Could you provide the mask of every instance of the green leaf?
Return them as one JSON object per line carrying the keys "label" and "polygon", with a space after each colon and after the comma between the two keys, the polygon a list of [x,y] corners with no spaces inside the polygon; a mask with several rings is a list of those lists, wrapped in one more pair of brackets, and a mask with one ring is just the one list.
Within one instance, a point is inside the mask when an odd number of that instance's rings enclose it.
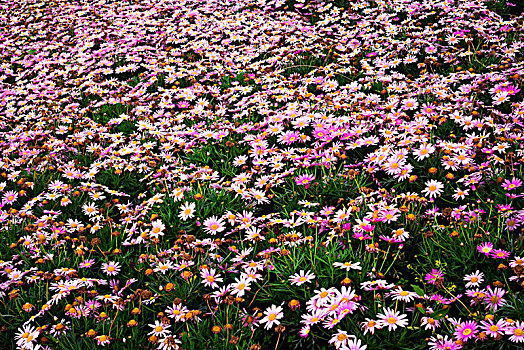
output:
{"label": "green leaf", "polygon": [[449,309],[441,309],[443,310],[438,310],[434,312],[431,314],[431,318],[436,319],[434,320],[439,320],[443,318],[449,311]]}
{"label": "green leaf", "polygon": [[415,285],[411,285],[416,293],[420,296],[423,297],[425,294],[423,290],[419,287]]}

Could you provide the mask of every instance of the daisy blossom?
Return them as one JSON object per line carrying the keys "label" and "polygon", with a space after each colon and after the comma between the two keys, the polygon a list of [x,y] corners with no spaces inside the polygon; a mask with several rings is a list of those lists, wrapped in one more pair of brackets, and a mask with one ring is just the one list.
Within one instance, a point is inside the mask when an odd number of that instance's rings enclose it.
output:
{"label": "daisy blossom", "polygon": [[388,327],[388,331],[394,331],[398,326],[403,328],[407,326],[408,322],[406,314],[400,314],[400,312],[396,312],[392,309],[388,308],[384,308],[384,313],[378,314],[377,317],[379,319],[378,323],[379,323],[381,327]]}

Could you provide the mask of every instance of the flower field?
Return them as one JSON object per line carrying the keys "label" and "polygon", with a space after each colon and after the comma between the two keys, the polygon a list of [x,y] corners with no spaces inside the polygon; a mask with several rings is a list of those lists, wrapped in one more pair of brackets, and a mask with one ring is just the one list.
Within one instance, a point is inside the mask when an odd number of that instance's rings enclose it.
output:
{"label": "flower field", "polygon": [[407,0],[239,0],[5,1],[0,7],[0,349],[48,350],[123,349],[343,349],[517,349],[524,346],[524,93],[523,1]]}

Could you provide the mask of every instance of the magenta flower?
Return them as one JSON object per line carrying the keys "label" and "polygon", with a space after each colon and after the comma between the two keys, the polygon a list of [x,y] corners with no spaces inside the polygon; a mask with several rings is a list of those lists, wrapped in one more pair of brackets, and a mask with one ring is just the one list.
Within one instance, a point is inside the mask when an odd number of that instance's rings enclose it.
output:
{"label": "magenta flower", "polygon": [[456,330],[454,334],[457,338],[458,339],[464,342],[470,339],[471,338],[475,338],[475,337],[478,332],[478,327],[476,322],[474,321],[465,321],[467,322],[460,323],[456,326]]}
{"label": "magenta flower", "polygon": [[510,256],[510,252],[505,251],[500,249],[495,249],[491,251],[489,255],[490,257],[495,258],[504,259]]}
{"label": "magenta flower", "polygon": [[496,338],[499,336],[499,333],[503,334],[506,330],[506,322],[502,319],[495,323],[490,319],[486,320],[488,321],[481,321],[482,327],[483,325],[483,330],[487,335],[491,337]]}
{"label": "magenta flower", "polygon": [[523,182],[520,179],[513,177],[511,181],[510,181],[506,179],[504,183],[502,185],[503,188],[508,191],[512,190],[521,186]]}
{"label": "magenta flower", "polygon": [[477,246],[477,250],[481,253],[483,253],[487,256],[489,256],[490,253],[493,249],[493,243],[489,242],[485,242]]}
{"label": "magenta flower", "polygon": [[95,260],[93,259],[87,259],[89,260],[84,260],[83,262],[79,264],[79,268],[89,268],[93,266],[95,262]]}
{"label": "magenta flower", "polygon": [[11,204],[16,201],[16,200],[18,196],[17,192],[12,191],[8,191],[10,192],[5,193],[4,198],[3,197],[5,203],[10,204]]}
{"label": "magenta flower", "polygon": [[435,284],[438,280],[443,278],[444,276],[444,274],[440,271],[436,269],[432,269],[431,273],[428,273],[425,278],[426,281],[430,284]]}
{"label": "magenta flower", "polygon": [[177,104],[178,108],[185,109],[190,107],[190,105],[188,101],[181,101]]}
{"label": "magenta flower", "polygon": [[290,131],[281,136],[280,141],[286,144],[287,145],[289,145],[300,140],[300,134],[296,132]]}
{"label": "magenta flower", "polygon": [[108,263],[103,263],[102,266],[102,271],[106,274],[111,276],[116,275],[120,272],[120,264],[117,262],[111,261]]}
{"label": "magenta flower", "polygon": [[493,311],[493,312],[497,311],[498,307],[500,307],[506,304],[506,302],[504,298],[503,300],[504,293],[505,295],[505,290],[500,288],[493,288],[495,289],[488,288],[486,293],[486,297],[484,300],[485,303],[487,303],[487,308]]}
{"label": "magenta flower", "polygon": [[524,322],[520,321],[516,321],[516,322],[507,325],[506,329],[505,334],[510,336],[509,340],[513,342],[524,342]]}
{"label": "magenta flower", "polygon": [[305,185],[306,190],[309,186],[310,182],[314,180],[314,175],[306,174],[302,175],[301,175],[295,178],[296,183],[299,185]]}

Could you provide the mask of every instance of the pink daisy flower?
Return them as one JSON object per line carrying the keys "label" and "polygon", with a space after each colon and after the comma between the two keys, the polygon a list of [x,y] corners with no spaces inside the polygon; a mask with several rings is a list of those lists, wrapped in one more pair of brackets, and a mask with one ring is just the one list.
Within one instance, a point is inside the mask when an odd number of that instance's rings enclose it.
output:
{"label": "pink daisy flower", "polygon": [[430,337],[430,341],[428,343],[432,350],[445,350],[457,350],[462,348],[462,346],[456,343],[454,339],[451,339],[447,336],[437,335],[434,337]]}
{"label": "pink daisy flower", "polygon": [[444,184],[438,181],[434,180],[431,180],[426,182],[426,187],[422,192],[427,196],[430,198],[438,197],[442,192],[444,188]]}
{"label": "pink daisy flower", "polygon": [[424,316],[421,320],[421,327],[424,327],[424,329],[434,331],[435,329],[440,327],[440,320],[435,320],[435,319],[430,317]]}
{"label": "pink daisy flower", "polygon": [[239,297],[240,297],[244,296],[246,291],[250,291],[251,290],[249,286],[251,282],[252,281],[246,277],[248,276],[242,276],[240,277],[235,279],[235,282],[230,285],[231,291],[231,295],[235,295]]}
{"label": "pink daisy flower", "polygon": [[481,324],[483,328],[483,330],[486,334],[487,335],[491,337],[496,338],[500,335],[498,334],[506,331],[506,324],[505,320],[501,319],[496,322],[498,323],[494,323],[493,320],[489,319],[486,321],[481,321]]}
{"label": "pink daisy flower", "polygon": [[484,253],[487,257],[489,254],[493,249],[493,243],[489,242],[485,242],[477,246],[477,249],[480,253]]}
{"label": "pink daisy flower", "polygon": [[516,258],[511,261],[510,261],[509,265],[511,268],[515,268],[517,266],[524,266],[524,258],[522,257],[514,257]]}
{"label": "pink daisy flower", "polygon": [[157,238],[164,235],[163,231],[165,230],[165,225],[160,221],[162,220],[156,220],[152,222],[152,230],[151,228],[150,236],[153,238]]}
{"label": "pink daisy flower", "polygon": [[508,191],[511,190],[515,189],[521,186],[523,182],[520,179],[513,177],[511,181],[506,179],[502,185],[503,188]]}
{"label": "pink daisy flower", "polygon": [[402,287],[398,287],[397,289],[392,292],[391,292],[387,294],[393,298],[393,300],[399,300],[405,302],[410,302],[416,298],[417,294],[413,292],[407,291],[402,289]]}
{"label": "pink daisy flower", "polygon": [[510,336],[509,340],[513,342],[524,342],[524,323],[520,321],[516,321],[516,322],[507,325],[505,332],[505,334]]}
{"label": "pink daisy flower", "polygon": [[90,260],[85,260],[81,263],[79,264],[79,268],[88,268],[93,266],[95,262],[95,260],[93,259],[88,259]]}
{"label": "pink daisy flower", "polygon": [[293,285],[301,286],[302,285],[309,282],[314,279],[315,275],[310,272],[305,272],[304,270],[300,270],[300,272],[296,274],[290,276],[290,283]]}
{"label": "pink daisy flower", "polygon": [[367,318],[366,317],[366,321],[360,323],[364,331],[363,333],[365,336],[367,332],[374,334],[374,333],[376,329],[380,329],[382,328],[381,324],[377,321]]}
{"label": "pink daisy flower", "polygon": [[303,326],[299,332],[299,335],[302,337],[306,338],[309,335],[311,328],[310,326],[304,326],[304,328]]}
{"label": "pink daisy flower", "polygon": [[425,280],[430,284],[435,284],[437,280],[438,280],[444,277],[444,274],[440,271],[436,269],[432,269],[432,271],[426,275]]}
{"label": "pink daisy flower", "polygon": [[105,335],[101,335],[96,337],[97,341],[97,345],[104,346],[110,343],[109,338],[109,337]]}
{"label": "pink daisy flower", "polygon": [[217,282],[221,282],[224,280],[217,274],[215,269],[203,269],[201,272],[201,276],[203,280],[204,285],[210,287],[214,288],[218,288],[219,287],[217,283]]}
{"label": "pink daisy flower", "polygon": [[291,144],[300,140],[300,134],[296,132],[292,131],[288,131],[280,137],[280,142],[281,142],[287,145],[291,145]]}
{"label": "pink daisy flower", "polygon": [[6,204],[11,204],[15,202],[18,196],[18,193],[13,191],[8,191],[10,192],[6,192],[3,198],[3,199]]}
{"label": "pink daisy flower", "polygon": [[457,338],[464,342],[465,342],[471,338],[474,338],[478,332],[477,325],[477,323],[473,321],[469,321],[461,323],[460,323],[456,326],[456,330],[454,334]]}
{"label": "pink daisy flower", "polygon": [[296,183],[299,185],[305,185],[307,190],[308,187],[309,189],[309,184],[315,179],[314,175],[307,174],[303,174],[295,178]]}
{"label": "pink daisy flower", "polygon": [[334,333],[330,340],[329,339],[329,344],[333,344],[336,348],[337,349],[341,349],[339,348],[343,347],[347,348],[348,341],[350,340],[350,337],[354,337],[353,335],[349,335],[346,331],[338,330],[338,332]]}
{"label": "pink daisy flower", "polygon": [[272,305],[272,306],[265,310],[264,312],[264,316],[260,321],[261,324],[265,324],[265,329],[269,329],[274,325],[279,325],[280,323],[279,319],[280,319],[284,316],[283,313],[283,308],[279,306],[279,307]]}
{"label": "pink daisy flower", "polygon": [[422,107],[422,113],[426,115],[431,115],[435,114],[435,107],[430,104],[424,104]]}
{"label": "pink daisy flower", "polygon": [[412,98],[410,98],[406,100],[403,106],[403,109],[406,110],[413,110],[417,108],[418,107],[418,103],[416,99]]}
{"label": "pink daisy flower", "polygon": [[491,251],[489,255],[490,257],[495,258],[504,259],[510,256],[510,252],[499,249],[495,249]]}
{"label": "pink daisy flower", "polygon": [[468,282],[465,287],[467,288],[474,287],[478,287],[483,281],[484,274],[478,270],[477,271],[469,275],[466,275],[463,280]]}
{"label": "pink daisy flower", "polygon": [[506,302],[504,298],[503,300],[504,293],[505,295],[505,290],[500,288],[493,288],[495,289],[488,288],[486,291],[486,297],[483,302],[486,302],[488,308],[494,312],[499,308],[497,307],[503,306]]}
{"label": "pink daisy flower", "polygon": [[361,340],[356,338],[350,338],[347,344],[345,349],[354,350],[365,350],[367,349],[367,345],[363,345]]}
{"label": "pink daisy flower", "polygon": [[408,323],[407,317],[408,316],[404,314],[400,314],[400,312],[396,312],[392,309],[388,308],[384,308],[384,314],[378,314],[377,316],[379,319],[378,323],[383,327],[388,327],[388,331],[393,331],[398,327],[406,327]]}
{"label": "pink daisy flower", "polygon": [[212,216],[204,221],[203,226],[204,224],[204,230],[208,233],[212,235],[214,235],[218,232],[222,232],[225,228],[224,224],[225,224],[223,220],[216,217],[217,216]]}
{"label": "pink daisy flower", "polygon": [[108,263],[103,263],[101,268],[103,272],[110,276],[117,275],[120,271],[120,264],[117,262],[112,261]]}

